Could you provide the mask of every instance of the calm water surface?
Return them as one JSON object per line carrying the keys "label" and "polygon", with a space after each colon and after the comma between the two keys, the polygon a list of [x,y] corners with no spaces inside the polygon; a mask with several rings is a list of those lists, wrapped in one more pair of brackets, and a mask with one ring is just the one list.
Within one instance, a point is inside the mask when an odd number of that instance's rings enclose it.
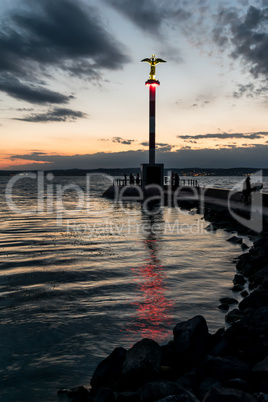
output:
{"label": "calm water surface", "polygon": [[[39,200],[39,213],[33,212],[27,215],[20,214],[10,209],[6,202],[5,191],[9,178],[0,178],[1,233],[0,298],[0,335],[2,342],[0,353],[1,401],[53,402],[57,400],[57,389],[82,385],[89,386],[90,378],[97,363],[117,346],[129,347],[136,341],[146,336],[163,343],[171,339],[173,328],[177,322],[188,319],[197,314],[204,314],[211,332],[224,325],[224,314],[217,309],[220,296],[234,296],[231,290],[235,268],[232,260],[241,253],[240,246],[233,245],[226,241],[231,235],[221,230],[214,233],[204,230],[208,224],[194,211],[183,211],[165,207],[151,215],[146,214],[139,203],[127,203],[118,206],[99,196],[109,184],[105,177],[97,176],[90,179],[90,201],[87,205],[82,198],[87,189],[85,177],[45,179],[43,203]],[[37,187],[35,179],[23,179],[18,181],[12,190],[12,202],[23,213],[37,206]],[[60,198],[55,195],[66,185],[71,185]],[[73,186],[80,186],[80,194]],[[226,187],[224,181],[220,187]]]}

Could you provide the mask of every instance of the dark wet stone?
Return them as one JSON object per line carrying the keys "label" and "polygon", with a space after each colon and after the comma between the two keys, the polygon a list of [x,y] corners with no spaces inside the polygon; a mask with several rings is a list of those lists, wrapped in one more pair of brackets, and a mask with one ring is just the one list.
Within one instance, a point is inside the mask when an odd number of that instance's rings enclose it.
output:
{"label": "dark wet stone", "polygon": [[111,389],[103,387],[101,388],[99,388],[95,398],[95,402],[115,402],[115,398],[114,394]]}
{"label": "dark wet stone", "polygon": [[226,322],[230,324],[239,320],[242,318],[243,318],[243,313],[238,309],[234,309],[232,310],[226,314],[225,318]]}
{"label": "dark wet stone", "polygon": [[203,402],[258,402],[256,401],[258,400],[248,393],[235,389],[230,388],[216,387],[212,387],[208,392],[203,400]]}
{"label": "dark wet stone", "polygon": [[237,284],[233,286],[232,291],[236,292],[240,292],[243,291],[244,287],[242,285],[238,284]]}
{"label": "dark wet stone", "polygon": [[239,378],[233,378],[223,383],[223,386],[227,388],[232,388],[240,390],[245,392],[249,392],[251,391],[248,380],[243,379]]}
{"label": "dark wet stone", "polygon": [[175,382],[161,381],[157,381],[148,383],[141,388],[140,393],[142,402],[152,402],[161,400],[168,397],[180,397],[180,401],[191,402],[196,402],[197,400],[194,395],[187,390],[181,387]]}
{"label": "dark wet stone", "polygon": [[220,302],[224,304],[226,303],[229,304],[236,304],[239,302],[235,299],[230,297],[224,297],[220,299]]}
{"label": "dark wet stone", "polygon": [[141,402],[141,397],[139,393],[140,392],[127,392],[127,391],[119,394],[116,400],[118,402]]}
{"label": "dark wet stone", "polygon": [[233,281],[234,284],[243,285],[246,283],[246,280],[243,275],[239,274],[235,274]]}
{"label": "dark wet stone", "polygon": [[177,361],[180,366],[189,367],[198,362],[204,355],[208,341],[208,329],[206,321],[203,316],[199,315],[185,321],[177,324],[173,330]]}
{"label": "dark wet stone", "polygon": [[218,308],[222,310],[226,310],[225,311],[229,310],[229,304],[225,303],[223,303],[219,305]]}
{"label": "dark wet stone", "polygon": [[89,391],[84,387],[83,386],[79,386],[79,387],[71,389],[62,389],[58,391],[58,395],[66,395],[69,397],[67,398],[72,398],[72,402],[88,402],[92,401]]}
{"label": "dark wet stone", "polygon": [[266,356],[266,358],[258,363],[252,368],[253,380],[254,387],[257,391],[261,392],[268,393],[268,356]]}
{"label": "dark wet stone", "polygon": [[137,388],[141,384],[154,379],[158,374],[160,369],[161,353],[161,349],[158,343],[153,340],[149,339],[143,339],[136,343],[132,348],[127,351],[125,359],[123,364],[122,371],[122,378],[121,380],[127,384],[132,388]]}
{"label": "dark wet stone", "polygon": [[243,243],[241,245],[241,249],[244,250],[250,249],[249,248],[249,246],[247,244]]}
{"label": "dark wet stone", "polygon": [[168,396],[164,398],[156,400],[158,401],[156,402],[199,402],[199,401],[192,393],[185,389],[181,389],[179,394],[178,395],[174,395]]}
{"label": "dark wet stone", "polygon": [[176,347],[174,342],[173,340],[169,342],[168,343],[168,344],[161,346],[162,357],[161,358],[161,366],[172,367],[174,367],[176,362]]}
{"label": "dark wet stone", "polygon": [[241,244],[243,243],[243,239],[236,236],[232,236],[231,238],[227,239],[227,241],[235,244]]}
{"label": "dark wet stone", "polygon": [[249,294],[247,290],[243,290],[241,293],[241,296],[244,298],[248,296]]}
{"label": "dark wet stone", "polygon": [[255,287],[257,284],[257,286],[261,284],[265,281],[268,280],[268,266],[266,266],[255,274],[253,278],[249,278],[254,282]]}
{"label": "dark wet stone", "polygon": [[249,296],[242,300],[239,304],[239,309],[244,310],[249,307],[252,308],[257,309],[264,306],[268,306],[268,294],[267,289],[258,288],[248,295]]}
{"label": "dark wet stone", "polygon": [[219,356],[215,357],[212,357],[202,364],[200,368],[200,376],[205,378],[209,377],[213,377],[217,380],[221,381],[225,381],[236,378],[246,378],[250,371],[249,365],[245,363],[234,357],[224,357]]}
{"label": "dark wet stone", "polygon": [[117,382],[121,374],[122,367],[126,354],[126,350],[120,346],[119,348],[115,348],[113,352],[105,359],[99,363],[94,373],[90,383],[93,388],[103,387],[107,386],[112,388]]}
{"label": "dark wet stone", "polygon": [[264,393],[260,393],[262,392],[258,393],[254,393],[253,395],[257,400],[259,402],[268,402],[268,394]]}
{"label": "dark wet stone", "polygon": [[166,396],[175,395],[179,393],[180,388],[176,382],[164,381],[154,381],[156,382],[151,382],[144,385],[140,390],[141,400],[144,402],[149,402],[166,397]]}

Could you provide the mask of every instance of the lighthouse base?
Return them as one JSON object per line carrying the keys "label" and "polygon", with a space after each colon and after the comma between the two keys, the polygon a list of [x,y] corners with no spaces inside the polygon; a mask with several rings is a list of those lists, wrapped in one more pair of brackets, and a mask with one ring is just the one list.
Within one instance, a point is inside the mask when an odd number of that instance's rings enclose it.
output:
{"label": "lighthouse base", "polygon": [[144,187],[151,184],[159,185],[159,186],[163,187],[164,173],[164,164],[141,164],[141,172],[142,186]]}

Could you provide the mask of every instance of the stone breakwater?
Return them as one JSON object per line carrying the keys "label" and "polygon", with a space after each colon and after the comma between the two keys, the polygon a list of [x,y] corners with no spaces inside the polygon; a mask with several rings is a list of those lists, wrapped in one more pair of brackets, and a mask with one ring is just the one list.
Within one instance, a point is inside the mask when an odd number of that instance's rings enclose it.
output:
{"label": "stone breakwater", "polygon": [[[113,352],[98,365],[91,380],[91,389],[80,387],[70,390],[59,390],[59,396],[67,396],[71,402],[173,402],[177,401],[186,402],[258,402],[268,401],[268,223],[264,220],[264,230],[255,240],[253,246],[237,258],[233,291],[241,293],[243,298],[239,305],[235,298],[221,298],[219,308],[227,311],[226,320],[229,325],[227,328],[221,328],[214,334],[209,333],[206,320],[200,315],[179,323],[173,328],[173,339],[167,344],[161,346],[152,339],[143,339],[135,344],[128,351],[121,347],[115,348]],[[238,228],[225,211],[205,210],[205,218],[210,221],[214,231],[220,227],[231,231]],[[229,240],[243,245],[242,238],[233,235]],[[240,228],[243,233],[251,234],[244,228]]]}

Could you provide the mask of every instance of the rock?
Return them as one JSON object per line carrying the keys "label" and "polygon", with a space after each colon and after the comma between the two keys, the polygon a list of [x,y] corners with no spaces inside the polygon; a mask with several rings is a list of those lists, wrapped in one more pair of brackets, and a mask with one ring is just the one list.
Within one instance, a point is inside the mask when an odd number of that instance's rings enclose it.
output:
{"label": "rock", "polygon": [[243,285],[246,283],[246,280],[243,275],[239,274],[236,274],[234,277],[233,282],[234,284]]}
{"label": "rock", "polygon": [[145,338],[135,344],[132,348],[127,351],[125,359],[123,364],[122,371],[122,380],[125,384],[130,386],[130,389],[137,389],[138,386],[146,382],[153,380],[158,374],[160,369],[161,353],[161,349],[158,343],[153,340]]}
{"label": "rock", "polygon": [[229,304],[225,303],[223,303],[219,305],[218,308],[222,310],[226,310],[225,311],[229,310]]}
{"label": "rock", "polygon": [[156,381],[145,384],[140,390],[140,394],[142,402],[152,402],[165,397],[172,395],[178,395],[181,391],[181,389],[176,382],[165,381],[159,380],[161,381]]}
{"label": "rock", "polygon": [[245,363],[234,357],[224,357],[218,356],[216,357],[211,357],[200,366],[200,372],[201,378],[213,377],[217,380],[221,382],[226,381],[237,378],[243,379],[246,378],[250,371],[249,365]]}
{"label": "rock", "polygon": [[175,347],[176,347],[176,355],[178,364],[188,369],[190,367],[194,364],[198,362],[204,355],[208,341],[208,329],[206,321],[203,316],[199,315],[184,322],[178,323],[173,330]]}
{"label": "rock", "polygon": [[252,368],[252,372],[257,373],[264,373],[268,374],[268,355],[264,360],[258,363]]}
{"label": "rock", "polygon": [[121,347],[115,348],[113,352],[105,359],[99,363],[93,375],[90,383],[93,389],[100,387],[112,387],[116,384],[120,377],[122,368],[123,362],[127,353],[125,349]]}
{"label": "rock", "polygon": [[220,299],[220,302],[224,304],[226,303],[229,304],[236,304],[239,302],[235,299],[230,297],[224,297]]}
{"label": "rock", "polygon": [[182,388],[179,393],[178,395],[174,395],[168,396],[164,398],[157,400],[157,402],[199,402],[199,401],[192,393],[187,390]]}
{"label": "rock", "polygon": [[102,388],[99,388],[95,398],[95,402],[115,402],[115,398],[114,394],[111,389],[104,387],[100,387]]}
{"label": "rock", "polygon": [[256,309],[264,306],[268,306],[268,294],[267,289],[258,288],[253,291],[253,292],[249,294],[249,296],[242,300],[239,304],[239,309],[244,310],[249,307],[252,308]]}
{"label": "rock", "polygon": [[244,287],[242,285],[238,284],[237,284],[233,286],[232,291],[236,292],[240,292],[243,291]]}
{"label": "rock", "polygon": [[196,369],[194,369],[189,372],[188,372],[178,379],[176,382],[179,386],[193,393],[196,385]]}
{"label": "rock", "polygon": [[236,236],[232,236],[231,238],[227,239],[227,241],[235,244],[241,244],[243,243],[243,239]]}
{"label": "rock", "polygon": [[89,391],[84,387],[83,386],[79,386],[79,387],[72,389],[62,389],[58,391],[58,395],[62,395],[66,394],[69,398],[73,398],[72,401],[73,402],[90,402],[91,400]]}
{"label": "rock", "polygon": [[268,402],[268,394],[264,393],[256,393],[255,392],[254,397],[256,397],[257,401],[260,402]]}
{"label": "rock", "polygon": [[208,392],[203,400],[203,402],[258,402],[256,401],[258,400],[248,393],[235,389],[230,388],[216,387],[212,387]]}
{"label": "rock", "polygon": [[250,392],[250,388],[249,383],[248,381],[240,378],[233,378],[223,383],[223,386],[227,388],[232,388],[240,390],[246,392]]}
{"label": "rock", "polygon": [[211,224],[208,225],[205,229],[205,230],[214,232],[218,229],[217,228],[215,225],[211,223]]}
{"label": "rock", "polygon": [[248,296],[249,294],[247,290],[243,290],[241,293],[241,296],[244,298]]}
{"label": "rock", "polygon": [[235,322],[243,318],[243,313],[238,309],[234,309],[232,310],[226,314],[225,318],[226,322],[230,324]]}
{"label": "rock", "polygon": [[221,386],[221,384],[219,380],[213,376],[208,376],[210,377],[207,377],[201,381],[198,387],[198,396],[200,400],[204,400],[203,399],[210,389],[213,387]]}
{"label": "rock", "polygon": [[139,393],[140,392],[127,392],[127,391],[119,394],[116,400],[116,402],[139,402],[141,401],[141,397]]}
{"label": "rock", "polygon": [[252,369],[254,387],[257,391],[261,392],[268,393],[268,356],[266,356],[266,358],[260,362],[255,365]]}
{"label": "rock", "polygon": [[243,243],[241,245],[241,249],[244,250],[250,249],[249,248],[249,246],[247,244]]}
{"label": "rock", "polygon": [[168,344],[161,346],[161,350],[162,354],[161,359],[161,366],[172,367],[176,366],[175,365],[176,359],[175,354],[176,356],[176,347],[174,341],[172,340],[173,341],[169,341]]}
{"label": "rock", "polygon": [[250,278],[251,281],[255,283],[254,284],[255,287],[262,284],[263,282],[268,280],[268,266],[265,267],[256,273],[253,277],[254,278]]}

